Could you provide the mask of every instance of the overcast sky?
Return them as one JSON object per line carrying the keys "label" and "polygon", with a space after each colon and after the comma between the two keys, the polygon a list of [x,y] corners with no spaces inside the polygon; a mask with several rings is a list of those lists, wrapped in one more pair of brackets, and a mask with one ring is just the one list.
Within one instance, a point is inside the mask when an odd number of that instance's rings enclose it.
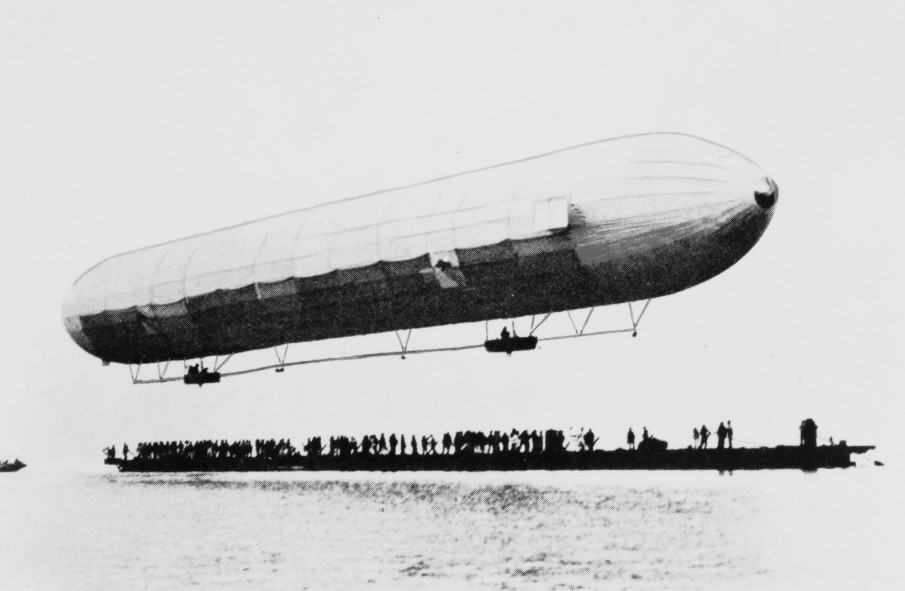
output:
{"label": "overcast sky", "polygon": [[[4,1],[0,6],[0,176],[4,333],[0,346],[4,381],[0,394],[0,458],[17,456],[34,466],[101,461],[100,447],[143,440],[280,437],[374,432],[435,433],[456,429],[594,427],[606,448],[621,445],[627,427],[646,427],[675,447],[690,444],[692,427],[732,419],[739,443],[796,443],[798,422],[812,415],[824,435],[893,448],[905,406],[902,400],[902,251],[905,59],[900,3],[778,2],[517,2],[245,3],[231,2],[65,3]],[[510,358],[476,351],[316,365],[238,378],[201,389],[176,384],[132,386],[126,366],[105,367],[70,341],[59,315],[64,293],[83,271],[112,254],[317,203],[490,165],[598,139],[651,131],[683,131],[729,146],[760,164],[780,184],[779,208],[761,241],[739,264],[707,283],[652,303],[636,340],[624,335],[555,342]],[[392,334],[290,348],[290,359],[395,347]],[[414,332],[412,347],[483,340],[483,325]],[[629,324],[624,305],[594,316],[595,329]],[[568,319],[544,328],[569,331]]]}

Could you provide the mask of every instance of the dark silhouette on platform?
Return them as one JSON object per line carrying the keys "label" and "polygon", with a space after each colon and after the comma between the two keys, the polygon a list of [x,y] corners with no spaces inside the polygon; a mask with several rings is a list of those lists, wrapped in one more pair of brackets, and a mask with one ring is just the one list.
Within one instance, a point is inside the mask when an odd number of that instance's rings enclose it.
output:
{"label": "dark silhouette on platform", "polygon": [[721,422],[717,430],[717,436],[718,440],[717,449],[724,449],[725,443],[727,436],[727,430],[723,422]]}
{"label": "dark silhouette on platform", "polygon": [[644,426],[641,441],[636,448],[639,453],[647,454],[665,452],[668,446],[667,442],[655,438],[649,435],[647,428]]}
{"label": "dark silhouette on platform", "polygon": [[586,450],[593,452],[598,439],[594,436],[593,430],[589,429],[587,433],[585,433],[584,438],[584,442]]}
{"label": "dark silhouette on platform", "polygon": [[817,424],[811,419],[809,418],[801,422],[800,431],[800,446],[812,448],[817,447]]}
{"label": "dark silhouette on platform", "polygon": [[398,442],[397,438],[395,434],[391,434],[389,438],[389,451],[390,455],[396,455],[396,449]]}

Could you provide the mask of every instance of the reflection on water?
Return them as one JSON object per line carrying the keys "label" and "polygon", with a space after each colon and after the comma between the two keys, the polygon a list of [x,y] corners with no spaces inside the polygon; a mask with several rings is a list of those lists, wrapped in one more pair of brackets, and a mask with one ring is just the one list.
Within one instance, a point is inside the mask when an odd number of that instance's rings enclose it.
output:
{"label": "reflection on water", "polygon": [[[777,577],[798,576],[784,563],[779,525],[798,530],[789,520],[805,520],[803,508],[821,510],[811,497],[825,484],[838,491],[841,483],[862,480],[868,470],[806,474],[797,472],[720,475],[713,473],[585,473],[333,475],[325,474],[186,474],[164,475],[31,472],[0,481],[4,527],[0,532],[0,566],[10,581],[40,589],[168,589],[192,586],[269,589],[426,588],[597,588],[604,586],[650,589],[772,587]],[[791,546],[799,544],[793,531]]]}

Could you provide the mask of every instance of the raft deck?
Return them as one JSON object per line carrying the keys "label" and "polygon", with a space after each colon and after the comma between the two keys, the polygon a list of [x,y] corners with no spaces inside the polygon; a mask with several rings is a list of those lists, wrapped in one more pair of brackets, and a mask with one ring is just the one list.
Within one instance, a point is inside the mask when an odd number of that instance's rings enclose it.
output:
{"label": "raft deck", "polygon": [[684,449],[649,452],[621,449],[609,450],[526,453],[511,452],[495,453],[469,453],[424,455],[356,454],[344,456],[307,456],[298,454],[277,459],[261,457],[235,458],[202,458],[168,457],[157,459],[107,459],[105,463],[115,465],[123,472],[240,472],[263,471],[334,471],[405,472],[438,471],[445,472],[595,470],[717,470],[722,471],[795,469],[809,471],[825,468],[847,468],[855,465],[850,454],[862,454],[876,447],[871,445],[863,446],[836,445],[812,447],[797,446],[721,449]]}

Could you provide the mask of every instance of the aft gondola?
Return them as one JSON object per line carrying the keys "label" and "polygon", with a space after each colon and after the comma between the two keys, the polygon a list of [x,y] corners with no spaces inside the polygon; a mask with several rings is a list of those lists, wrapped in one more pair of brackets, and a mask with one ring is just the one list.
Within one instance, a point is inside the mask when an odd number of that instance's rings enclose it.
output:
{"label": "aft gondola", "polygon": [[189,368],[183,379],[184,384],[189,385],[198,385],[199,387],[205,384],[212,383],[219,383],[222,375],[216,371],[210,371],[206,368],[201,368],[199,372],[194,366]]}
{"label": "aft gondola", "polygon": [[510,355],[514,351],[532,350],[536,348],[538,342],[538,338],[534,336],[521,337],[517,336],[505,337],[485,341],[484,345],[486,352],[497,353],[504,352]]}

